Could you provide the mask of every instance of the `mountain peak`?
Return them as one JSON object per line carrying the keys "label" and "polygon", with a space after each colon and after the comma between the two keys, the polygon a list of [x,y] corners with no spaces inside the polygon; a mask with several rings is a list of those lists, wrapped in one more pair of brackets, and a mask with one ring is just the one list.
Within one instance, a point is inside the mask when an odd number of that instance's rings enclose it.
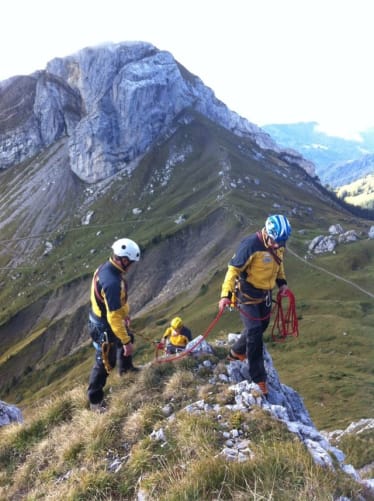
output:
{"label": "mountain peak", "polygon": [[[173,133],[173,122],[178,119],[188,120],[188,111],[193,110],[241,137],[250,137],[263,148],[279,151],[278,147],[268,134],[227,108],[201,80],[187,71],[167,51],[160,51],[152,45],[144,42],[132,42],[106,45],[84,49],[68,57],[54,59],[49,62],[45,71],[35,73],[30,77],[19,77],[7,83],[1,90],[2,114],[2,127],[6,133],[0,141],[0,161],[3,168],[28,159],[63,137],[68,137],[69,158],[72,171],[85,181],[91,183],[110,176],[147,151],[156,141]],[[17,123],[10,121],[14,115],[24,118]],[[24,86],[27,82],[29,88],[26,93]],[[22,98],[26,94],[28,99]]]}

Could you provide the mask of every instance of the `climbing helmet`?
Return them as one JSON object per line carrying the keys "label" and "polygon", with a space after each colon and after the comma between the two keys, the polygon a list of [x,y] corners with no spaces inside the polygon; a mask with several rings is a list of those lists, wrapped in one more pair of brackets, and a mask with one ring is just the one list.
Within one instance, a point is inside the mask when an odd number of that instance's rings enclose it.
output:
{"label": "climbing helmet", "polygon": [[181,328],[183,326],[183,322],[181,318],[180,317],[176,317],[172,319],[170,324],[172,328],[176,330]]}
{"label": "climbing helmet", "polygon": [[140,257],[140,249],[137,243],[130,239],[126,238],[122,238],[117,240],[113,243],[112,248],[114,254],[119,257],[127,257],[131,261],[139,261]]}
{"label": "climbing helmet", "polygon": [[289,221],[286,216],[280,215],[271,215],[266,219],[265,226],[266,231],[269,236],[277,243],[279,243],[287,241],[291,234],[292,229]]}

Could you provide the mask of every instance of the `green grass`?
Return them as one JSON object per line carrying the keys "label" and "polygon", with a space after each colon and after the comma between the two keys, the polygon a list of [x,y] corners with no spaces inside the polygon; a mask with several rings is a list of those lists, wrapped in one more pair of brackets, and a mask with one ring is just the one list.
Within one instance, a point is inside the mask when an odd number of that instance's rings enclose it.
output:
{"label": "green grass", "polygon": [[[132,379],[111,375],[111,390],[108,394],[109,412],[99,415],[87,411],[84,386],[80,385],[38,408],[29,408],[26,424],[0,429],[0,494],[7,499],[15,499],[21,495],[27,495],[29,499],[134,499],[139,489],[154,499],[166,500],[223,499],[258,499],[296,500],[313,499],[317,500],[334,499],[342,495],[356,500],[363,489],[340,471],[327,470],[314,464],[307,450],[286,427],[258,407],[249,412],[232,412],[225,408],[223,397],[226,385],[209,386],[206,381],[212,375],[196,372],[198,360],[190,359],[171,364],[149,366]],[[220,453],[226,442],[222,432],[227,430],[227,423],[242,430],[242,438],[250,440],[251,458],[241,463],[226,461]],[[186,405],[202,398],[221,407],[221,419],[213,412],[192,414],[183,410]],[[167,419],[161,409],[166,403],[174,407],[174,420]],[[163,428],[165,443],[150,439],[151,432]],[[110,466],[116,459],[122,467],[110,472]],[[220,362],[214,356],[211,361]]]}
{"label": "green grass", "polygon": [[370,174],[365,177],[343,186],[339,187],[336,191],[338,197],[353,205],[369,208],[374,208],[374,175]]}
{"label": "green grass", "polygon": [[[195,336],[204,333],[218,313],[217,304],[227,263],[241,237],[259,228],[268,214],[279,210],[290,215],[294,227],[289,249],[300,255],[300,260],[290,252],[286,255],[286,268],[290,287],[296,295],[300,326],[300,337],[281,344],[271,342],[269,329],[265,338],[282,382],[296,389],[302,397],[317,427],[331,429],[344,427],[353,420],[371,416],[373,412],[372,326],[374,319],[373,299],[355,287],[354,283],[374,294],[374,242],[363,237],[356,243],[338,246],[335,254],[314,257],[309,261],[304,260],[309,243],[316,235],[327,234],[329,225],[340,223],[344,229],[360,228],[365,233],[372,223],[354,217],[341,209],[329,199],[316,195],[318,190],[300,169],[287,165],[275,154],[261,150],[251,140],[235,137],[205,121],[190,124],[156,149],[148,152],[131,175],[120,173],[110,182],[87,186],[77,180],[57,211],[52,211],[46,224],[48,231],[38,228],[37,209],[30,216],[26,210],[2,229],[2,240],[9,240],[13,244],[0,255],[0,263],[5,267],[16,254],[20,263],[14,270],[0,270],[1,288],[0,325],[2,340],[0,371],[6,382],[1,389],[0,398],[17,403],[26,411],[36,403],[67,391],[77,385],[86,384],[93,359],[93,351],[84,335],[85,318],[80,318],[88,301],[88,284],[94,269],[109,256],[112,240],[126,234],[138,241],[142,248],[140,268],[147,267],[143,275],[137,274],[130,288],[130,303],[138,301],[140,292],[145,302],[158,295],[162,269],[171,281],[168,295],[155,308],[133,316],[133,324],[136,335],[135,363],[146,363],[154,359],[154,340],[159,339],[172,316],[181,315]],[[0,173],[0,190],[8,209],[16,202],[24,180],[31,181],[41,166],[54,158],[51,151],[38,157],[39,164],[27,165]],[[242,324],[236,312],[224,314],[209,335],[208,341],[227,340],[227,332],[239,332]],[[165,166],[171,153],[187,144],[194,146],[185,161],[173,165],[168,183],[163,183]],[[185,263],[215,238],[215,242],[207,253],[199,271],[184,270]],[[51,345],[49,352],[31,362],[27,359],[49,341]],[[89,209],[95,211],[90,225],[81,225],[81,219]],[[42,256],[46,239],[54,243],[51,255]],[[183,213],[186,222],[178,226],[175,221]],[[86,204],[87,190],[93,190],[91,202]],[[72,350],[69,354],[59,348],[70,344]],[[175,291],[174,282],[183,280],[183,285]],[[143,212],[135,216],[132,211],[137,206]],[[182,278],[175,272],[182,269]],[[345,281],[331,275],[340,275]],[[11,365],[5,360],[11,356]]]}
{"label": "green grass", "polygon": [[[333,278],[319,270],[315,270],[289,254],[286,265],[290,286],[296,295],[300,334],[298,338],[289,339],[286,343],[276,343],[271,340],[271,324],[264,338],[282,382],[294,388],[302,396],[314,422],[318,428],[331,429],[346,427],[351,421],[372,416],[374,384],[372,365],[373,342],[371,334],[372,303],[370,299],[350,285]],[[170,318],[180,314],[195,336],[205,333],[218,314],[217,304],[225,267],[211,272],[211,276],[205,280],[199,291],[180,294],[142,317],[136,317],[133,322],[136,339],[135,363],[146,363],[154,358],[154,346],[152,342],[160,339]],[[74,354],[41,369],[32,368],[25,379],[11,386],[2,398],[26,406],[35,399],[48,397],[51,392],[68,389],[72,385],[87,380],[93,358],[93,351],[87,339],[87,346]],[[219,338],[226,341],[228,332],[240,332],[242,324],[236,312],[227,312],[222,316],[209,334],[208,341]],[[338,271],[323,257],[312,261],[333,271]],[[347,250],[351,254],[351,246]]]}

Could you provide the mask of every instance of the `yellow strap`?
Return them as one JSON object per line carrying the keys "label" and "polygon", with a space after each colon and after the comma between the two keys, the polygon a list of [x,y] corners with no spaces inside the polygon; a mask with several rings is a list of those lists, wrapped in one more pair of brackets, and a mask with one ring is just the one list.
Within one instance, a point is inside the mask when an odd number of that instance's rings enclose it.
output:
{"label": "yellow strap", "polygon": [[243,297],[248,298],[246,301],[239,301],[236,296],[235,299],[238,303],[245,304],[259,304],[265,301],[267,296],[266,296],[262,298],[254,298],[251,296],[247,294],[242,291],[240,285],[240,281],[237,282],[237,287]]}
{"label": "yellow strap", "polygon": [[113,344],[106,341],[102,343],[102,355],[103,363],[107,373],[109,374],[113,368],[110,364],[109,361],[109,353],[110,349]]}
{"label": "yellow strap", "polygon": [[237,300],[239,304],[259,304],[265,301],[266,299],[266,297],[262,298],[253,298],[249,295],[242,292],[241,291],[242,296],[246,296],[244,297],[249,299],[245,301],[241,301]]}

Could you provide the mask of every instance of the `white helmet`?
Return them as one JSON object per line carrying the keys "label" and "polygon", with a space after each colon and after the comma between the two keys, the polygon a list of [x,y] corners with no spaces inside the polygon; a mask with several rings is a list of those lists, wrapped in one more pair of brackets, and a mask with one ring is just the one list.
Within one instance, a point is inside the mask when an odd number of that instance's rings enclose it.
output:
{"label": "white helmet", "polygon": [[125,238],[117,240],[112,244],[112,249],[115,255],[119,257],[127,257],[131,261],[139,261],[140,257],[140,249],[138,245],[133,240]]}

